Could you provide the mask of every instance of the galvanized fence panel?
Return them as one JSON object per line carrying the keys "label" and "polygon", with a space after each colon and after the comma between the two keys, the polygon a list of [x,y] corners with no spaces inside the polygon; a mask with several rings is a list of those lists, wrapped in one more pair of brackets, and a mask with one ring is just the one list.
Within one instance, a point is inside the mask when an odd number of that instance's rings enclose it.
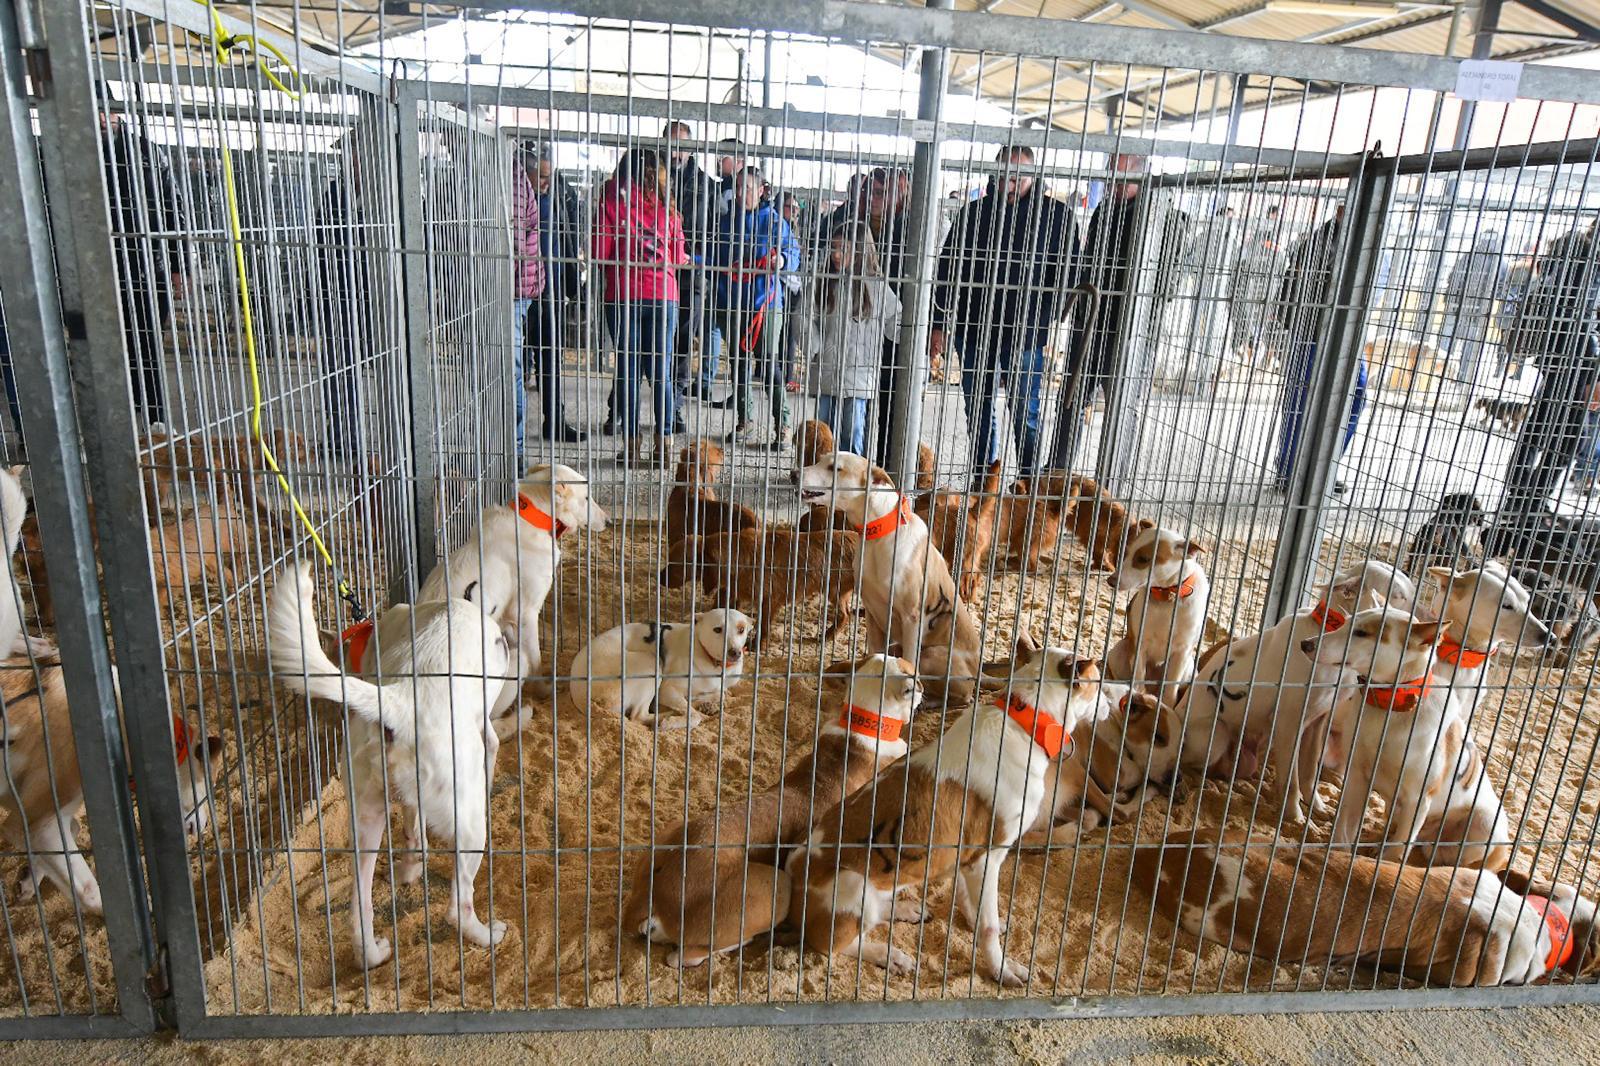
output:
{"label": "galvanized fence panel", "polygon": [[[1311,733],[1310,819],[1275,806],[1292,712],[1216,727],[1196,693],[1247,703],[1347,635],[1240,645],[1368,558],[1403,567],[1426,588],[1410,631],[1490,597],[1558,624],[1568,654],[1559,667],[1499,629],[1489,679],[1408,741],[1439,788],[1503,804],[1505,819],[1474,830],[1522,872],[1588,898],[1591,645],[1598,568],[1582,491],[1558,492],[1593,385],[1594,88],[1576,73],[1530,67],[1519,104],[1478,106],[1467,153],[1435,152],[1455,68],[1449,61],[811,0],[753,12],[721,1],[548,4],[550,12],[424,18],[419,31],[334,57],[276,33],[264,3],[229,13],[223,28],[280,46],[283,58],[213,57],[208,12],[129,2],[50,14],[62,93],[40,115],[46,164],[105,138],[127,162],[64,203],[63,307],[86,318],[73,351],[92,499],[165,505],[146,530],[96,512],[122,690],[150,709],[128,722],[156,927],[181,1031],[195,1035],[1282,1009],[1594,999],[1588,976],[1512,993],[1495,972],[1441,973],[1484,940],[1448,887],[1479,875],[1436,866],[1421,904],[1381,888],[1401,867],[1367,862],[1339,834],[1355,809],[1372,835],[1398,801],[1390,781],[1370,808],[1351,754],[1406,719],[1362,717],[1381,664],[1349,661],[1331,736]],[[1018,785],[949,730],[994,702],[927,701],[910,726],[914,765],[944,759],[945,776],[872,840],[874,861],[926,918],[871,933],[916,961],[892,972],[847,951],[826,957],[757,912],[818,906],[779,865],[810,831],[790,828],[776,862],[759,835],[777,784],[855,701],[885,698],[852,664],[883,647],[841,592],[971,613],[970,661],[921,663],[924,683],[1021,685],[1012,647],[1023,636],[1105,664],[1128,626],[1125,521],[1147,519],[1193,546],[1210,582],[1195,633],[1198,681],[1140,721],[1114,693],[1061,762],[1100,776],[1114,803],[1067,803],[999,867],[996,913],[969,923],[949,869],[998,823],[986,796]],[[421,751],[297,690],[306,672],[267,639],[266,612],[284,567],[310,561],[328,649],[361,605],[378,613],[415,599],[436,562],[455,557],[450,594],[499,612],[443,640],[425,606],[385,631],[428,661],[383,681],[384,705],[435,731]],[[804,539],[798,428],[822,418],[916,498],[959,585],[920,565],[887,577],[820,534]],[[480,515],[542,488],[518,475],[548,461],[565,464],[542,490],[588,496],[609,518],[573,509],[540,618],[505,607],[542,580],[544,560],[478,535]],[[739,680],[709,691],[693,729],[669,694],[625,718],[582,697],[585,683],[675,671],[683,637]],[[211,734],[212,820],[185,848],[164,722],[169,708]],[[500,720],[488,667],[413,712],[405,702],[457,657],[524,642],[518,624],[541,627],[539,661],[511,656],[513,715]],[[1536,593],[1482,579],[1464,600],[1435,602],[1422,560],[1465,562],[1475,540],[1512,562]],[[701,967],[674,966],[666,928],[699,910],[750,928]],[[721,862],[712,897],[641,922],[632,897],[703,888],[672,862]],[[761,623],[760,646],[740,655],[704,612],[728,602]],[[362,835],[377,826],[370,942],[358,943]],[[913,814],[950,798],[962,834],[923,841]],[[1436,518],[1439,552],[1412,549],[1451,491],[1477,494],[1480,511]],[[1427,822],[1401,838],[1417,863],[1462,828]],[[813,776],[784,795],[824,828],[827,781]],[[450,904],[454,866],[478,858],[472,918]],[[897,810],[912,779],[887,777],[852,803]],[[252,432],[258,380],[263,434],[305,514],[296,515]],[[1333,927],[1393,949],[1363,960],[1327,942]],[[82,277],[129,295],[124,308],[84,306]],[[637,622],[619,664],[590,639]],[[998,986],[987,937],[997,927],[1015,980]],[[675,837],[685,819],[721,826],[715,844]],[[1397,973],[1420,954],[1443,964],[1430,981]],[[1179,861],[1191,862],[1188,906],[1169,898]],[[500,755],[480,773],[475,749],[497,725]],[[1521,912],[1523,892],[1485,880],[1503,909]],[[87,46],[87,28],[150,26]],[[429,824],[412,834],[420,771]],[[488,842],[451,849],[468,821]],[[1542,354],[1503,355],[1517,332]],[[1095,285],[1095,315],[1069,292]]]}

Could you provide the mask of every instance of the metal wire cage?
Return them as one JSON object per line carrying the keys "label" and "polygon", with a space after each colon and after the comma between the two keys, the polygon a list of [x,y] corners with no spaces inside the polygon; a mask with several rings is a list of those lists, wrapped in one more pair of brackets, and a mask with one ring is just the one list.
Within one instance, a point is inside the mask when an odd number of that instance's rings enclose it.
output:
{"label": "metal wire cage", "polygon": [[[1529,66],[1517,102],[1457,110],[1453,61],[828,2],[755,13],[720,4],[558,5],[541,14],[429,5],[415,31],[335,52],[316,47],[290,7],[123,2],[55,6],[37,27],[0,3],[8,118],[0,276],[20,395],[6,457],[27,457],[37,516],[16,593],[26,631],[59,643],[61,666],[24,644],[7,667],[42,690],[55,669],[78,772],[8,759],[7,790],[81,785],[104,925],[76,890],[0,904],[14,972],[0,992],[18,1034],[175,1026],[188,1035],[671,1023],[1093,1011],[1215,1011],[1592,999],[1592,677],[1600,571],[1594,560],[1596,94],[1584,72]],[[1329,624],[1342,576],[1371,559],[1401,575],[1349,594],[1387,602],[1401,632],[1474,642],[1489,603],[1486,675],[1416,686],[1445,712],[1372,718],[1378,656],[1312,677],[1309,663],[1377,616]],[[1015,652],[1020,638],[1106,673],[1063,754],[1003,764],[963,730],[999,723],[1041,659]],[[908,657],[929,695],[908,726],[909,754],[844,803],[819,754],[888,683],[863,661],[884,649]],[[869,522],[821,514],[819,425],[901,491],[939,559],[887,574]],[[313,653],[285,659],[272,611],[299,562],[313,574],[316,641],[335,663],[362,664],[361,616],[380,616],[381,666],[374,728],[347,678],[338,700],[312,699]],[[1524,901],[1545,899],[1573,921],[1573,958],[1550,966],[1488,957],[1494,930],[1553,946]],[[869,893],[891,911],[851,950],[818,953],[805,914],[870,912]],[[1137,573],[1163,551],[1186,559],[1165,596],[1201,610],[1158,625]],[[1174,672],[1142,703],[1115,687],[1119,656],[1159,647]],[[871,833],[839,844],[831,898],[791,856],[866,819]],[[1417,775],[1488,828],[1399,813]],[[704,965],[671,925],[720,919],[727,933]],[[537,552],[491,533],[507,510],[545,524]],[[1327,729],[1285,694],[1290,680],[1334,706]],[[624,678],[649,690],[621,712],[597,692]],[[50,93],[17,64],[49,40]],[[26,832],[2,862],[24,869],[41,842]],[[8,748],[25,700],[5,681]],[[1292,762],[1309,807],[1279,803]],[[849,843],[890,887],[865,888]],[[899,636],[882,600],[923,620]]]}

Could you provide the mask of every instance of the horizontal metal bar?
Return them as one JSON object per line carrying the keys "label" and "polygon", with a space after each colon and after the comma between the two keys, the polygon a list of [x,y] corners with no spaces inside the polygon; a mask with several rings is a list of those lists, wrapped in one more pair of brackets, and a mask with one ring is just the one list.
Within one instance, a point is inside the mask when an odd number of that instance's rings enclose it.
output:
{"label": "horizontal metal bar", "polygon": [[281,127],[314,126],[345,128],[355,124],[357,116],[327,112],[301,111],[290,108],[264,107],[258,104],[228,104],[221,106],[205,101],[186,101],[179,103],[112,100],[110,110],[135,116],[150,115],[176,119],[221,120],[244,127],[254,128],[258,121],[273,123]]}
{"label": "horizontal metal bar", "polygon": [[797,1025],[955,1021],[1266,1014],[1582,1004],[1600,1002],[1600,986],[1588,984],[1556,986],[1394,990],[1338,992],[1334,991],[1015,998],[946,999],[896,1002],[858,1001],[748,1005],[576,1008],[483,1012],[451,1011],[316,1015],[209,1016],[182,1034],[185,1039],[433,1034],[614,1029],[693,1028],[756,1025]]}
{"label": "horizontal metal bar", "polygon": [[[351,57],[338,57],[278,33],[259,23],[219,11],[222,23],[229,33],[251,35],[278,48],[302,74],[326,77],[347,85],[378,94],[385,90],[387,80],[383,75]],[[152,18],[209,38],[213,28],[209,9],[205,4],[167,0],[106,0],[111,5]]]}
{"label": "horizontal metal bar", "polygon": [[[939,123],[874,116],[811,112],[793,109],[695,103],[515,87],[495,88],[429,81],[418,83],[421,97],[458,106],[491,105],[638,118],[669,119],[837,133],[906,137],[914,142],[956,139],[987,144],[1192,159],[1196,161],[1287,166],[1304,162],[1308,153],[1279,149],[1259,149],[1176,139],[1077,133],[1055,129],[1040,130],[966,123]],[[1315,156],[1345,163],[1358,161],[1359,155]]]}
{"label": "horizontal metal bar", "polygon": [[1399,158],[1396,162],[1398,174],[1469,172],[1495,169],[1582,164],[1594,162],[1600,145],[1600,138],[1590,137],[1585,139],[1541,142],[1530,145],[1503,145],[1459,151],[1413,154]]}
{"label": "horizontal metal bar", "polygon": [[[744,0],[494,0],[470,5],[478,11],[534,10],[611,20],[638,20],[833,36],[853,40],[1012,53],[1022,44],[1033,55],[1068,58],[1091,57],[1103,64],[1261,75],[1307,81],[1406,87],[1451,93],[1456,83],[1459,60],[1369,49],[1215,35],[966,11],[941,11],[845,0],[789,0],[779,5],[750,5]],[[1519,92],[1525,98],[1600,104],[1600,81],[1591,70],[1532,65],[1523,72]]]}
{"label": "horizontal metal bar", "polygon": [[45,1040],[124,1039],[147,1035],[143,1031],[122,1017],[114,1015],[55,1015],[45,1016],[0,1018],[0,1041]]}

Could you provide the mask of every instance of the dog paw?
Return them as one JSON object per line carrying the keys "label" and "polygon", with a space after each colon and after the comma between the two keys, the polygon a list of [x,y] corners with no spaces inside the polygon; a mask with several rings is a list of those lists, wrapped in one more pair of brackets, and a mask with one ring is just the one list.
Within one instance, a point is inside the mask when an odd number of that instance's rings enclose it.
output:
{"label": "dog paw", "polygon": [[892,921],[917,924],[928,920],[928,911],[921,901],[905,899],[895,901],[892,913]]}
{"label": "dog paw", "polygon": [[665,961],[671,967],[682,969],[691,969],[696,968],[704,964],[709,956],[704,954],[688,955],[680,949],[671,952],[667,955]]}
{"label": "dog paw", "polygon": [[392,953],[390,942],[386,937],[374,936],[365,943],[358,952],[358,958],[363,969],[370,969],[383,964],[388,961]]}
{"label": "dog paw", "polygon": [[401,860],[396,864],[394,878],[395,884],[406,885],[415,883],[421,879],[423,873],[424,865],[420,857],[409,857]]}
{"label": "dog paw", "polygon": [[100,888],[96,880],[90,880],[76,888],[79,903],[84,913],[98,916],[103,914],[103,902]]}
{"label": "dog paw", "polygon": [[504,939],[508,929],[507,925],[504,921],[498,920],[494,920],[488,924],[488,946],[494,946],[500,944]]}
{"label": "dog paw", "polygon": [[21,877],[17,895],[19,903],[25,903],[32,900],[38,892],[38,878],[25,870]]}
{"label": "dog paw", "polygon": [[1030,974],[1027,968],[1009,958],[1002,957],[997,971],[988,975],[999,984],[1004,987],[1014,988],[1025,987],[1030,979]]}
{"label": "dog paw", "polygon": [[918,967],[917,959],[904,950],[890,946],[886,956],[884,969],[892,976],[898,976],[914,974]]}

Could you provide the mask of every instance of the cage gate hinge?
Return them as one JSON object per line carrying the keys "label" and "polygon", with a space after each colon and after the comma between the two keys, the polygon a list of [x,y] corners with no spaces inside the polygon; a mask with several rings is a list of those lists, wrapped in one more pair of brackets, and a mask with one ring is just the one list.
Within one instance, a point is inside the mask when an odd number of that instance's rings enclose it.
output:
{"label": "cage gate hinge", "polygon": [[51,78],[50,58],[42,26],[42,11],[38,5],[42,0],[22,0],[14,7],[19,43],[23,57],[23,63],[31,97],[36,100],[48,97]]}

